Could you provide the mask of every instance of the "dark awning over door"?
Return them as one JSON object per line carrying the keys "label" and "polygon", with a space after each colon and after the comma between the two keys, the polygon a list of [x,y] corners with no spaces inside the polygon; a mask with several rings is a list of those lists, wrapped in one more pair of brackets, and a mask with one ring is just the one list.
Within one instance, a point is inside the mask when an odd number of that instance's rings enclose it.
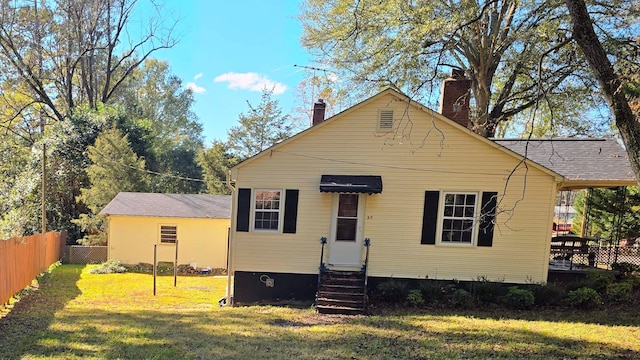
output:
{"label": "dark awning over door", "polygon": [[358,193],[366,193],[368,194],[381,193],[383,188],[381,176],[363,175],[358,176],[354,175],[322,175],[320,185],[320,192]]}

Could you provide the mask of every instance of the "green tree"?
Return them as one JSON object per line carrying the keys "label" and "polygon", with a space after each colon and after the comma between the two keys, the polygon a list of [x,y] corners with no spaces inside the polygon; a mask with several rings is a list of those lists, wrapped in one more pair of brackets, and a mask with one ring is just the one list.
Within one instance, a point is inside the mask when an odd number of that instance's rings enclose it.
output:
{"label": "green tree", "polygon": [[[572,20],[572,37],[580,48],[585,59],[589,65],[595,78],[599,83],[601,91],[609,103],[609,107],[615,119],[615,124],[624,143],[636,178],[640,185],[640,77],[640,36],[637,31],[640,24],[640,8],[637,1],[614,0],[611,4],[596,2],[588,7],[584,0],[564,0]],[[605,29],[615,29],[615,36],[611,36]],[[589,9],[597,18],[592,19]]]}
{"label": "green tree", "polygon": [[169,66],[166,62],[148,58],[142,67],[135,69],[123,84],[114,99],[126,109],[130,120],[137,124],[144,124],[147,131],[143,136],[145,146],[135,146],[134,149],[138,155],[145,158],[148,169],[157,173],[175,175],[173,176],[156,176],[152,179],[151,190],[155,192],[194,193],[201,191],[203,187],[201,182],[185,180],[183,178],[201,179],[202,171],[196,160],[197,155],[203,147],[202,126],[191,108],[194,102],[192,91],[183,87],[182,80],[170,72]]}
{"label": "green tree", "polygon": [[[0,68],[3,72],[2,82],[22,89],[21,94],[29,99],[24,107],[14,107],[19,116],[26,120],[43,117],[51,121],[59,121],[70,115],[78,105],[87,104],[94,109],[101,103],[109,103],[120,86],[142,62],[157,50],[173,46],[176,42],[171,35],[171,27],[159,21],[159,6],[147,13],[148,33],[141,33],[139,38],[132,37],[133,32],[126,30],[133,21],[145,21],[141,19],[132,19],[132,13],[139,0],[63,0],[55,1],[34,0],[30,1],[0,1]],[[0,123],[11,121],[12,117],[3,117]]]}
{"label": "green tree", "polygon": [[[354,89],[377,90],[381,86],[392,86],[420,100],[432,98],[439,87],[442,76],[449,68],[461,68],[472,81],[472,91],[475,107],[472,123],[474,131],[486,137],[494,136],[499,125],[525,110],[555,104],[546,100],[582,88],[588,79],[577,76],[582,73],[582,64],[576,60],[575,47],[571,46],[565,28],[568,21],[565,10],[558,1],[480,0],[425,1],[409,2],[401,0],[380,1],[366,0],[306,0],[301,16],[304,29],[303,44],[317,56],[320,62],[339,72],[342,78],[352,80],[344,84]],[[552,108],[560,122],[563,109],[567,108],[565,99],[562,107]],[[588,101],[571,101],[571,107],[583,108]]]}
{"label": "green tree", "polygon": [[18,136],[8,133],[0,143],[0,198],[4,199],[0,203],[0,240],[27,235],[38,232],[39,226],[38,214],[40,210],[37,196],[40,180],[38,164],[32,160],[32,150],[24,144],[25,140]]}
{"label": "green tree", "polygon": [[[173,46],[172,23],[168,18],[161,19],[160,8],[152,3],[146,19],[133,17],[133,10],[138,6],[139,0],[62,0],[58,1],[27,0],[23,1],[0,1],[0,95],[0,141],[23,147],[16,152],[29,154],[26,162],[16,161],[8,163],[9,157],[0,158],[1,168],[7,164],[17,174],[44,177],[41,167],[44,161],[43,150],[47,146],[46,173],[46,215],[49,228],[70,230],[72,239],[77,233],[69,221],[87,210],[80,204],[74,199],[80,194],[79,189],[88,185],[87,174],[83,171],[89,162],[85,153],[87,146],[92,144],[99,131],[111,126],[112,120],[129,133],[133,144],[138,149],[147,149],[145,122],[127,118],[114,119],[108,116],[107,123],[92,123],[91,117],[99,118],[105,104],[114,105],[118,99],[116,95],[139,66],[157,50]],[[32,177],[18,180],[22,194],[18,200],[9,202],[10,208],[3,215],[7,229],[27,234],[38,230],[27,223],[19,206],[29,212],[29,224],[38,219],[40,188]],[[131,24],[148,24],[148,33],[127,31]],[[10,173],[0,174],[0,182],[17,180]]]}
{"label": "green tree", "polygon": [[230,191],[226,185],[226,177],[228,169],[234,166],[238,163],[238,159],[232,155],[231,155],[227,144],[218,140],[214,140],[212,144],[211,148],[201,151],[198,155],[198,162],[203,170],[204,178],[208,193],[213,194],[230,194]]}
{"label": "green tree", "polygon": [[130,148],[126,133],[124,136],[117,128],[111,128],[99,133],[94,145],[88,147],[88,156],[92,163],[86,170],[89,178],[90,186],[86,188],[82,188],[77,200],[86,205],[89,211],[73,221],[88,235],[78,242],[87,245],[106,244],[105,219],[97,214],[120,192],[126,191],[141,192],[148,190],[149,182],[148,176],[145,170],[145,162],[136,155]]}
{"label": "green tree", "polygon": [[249,109],[248,113],[241,113],[238,120],[239,124],[229,129],[227,144],[230,150],[231,154],[241,160],[246,159],[287,138],[292,135],[294,126],[291,121],[288,115],[282,115],[282,111],[277,100],[272,99],[272,92],[264,88],[260,102],[256,107],[247,102]]}
{"label": "green tree", "polygon": [[[584,232],[586,236],[592,236],[613,241],[619,236],[619,239],[634,239],[640,237],[640,195],[638,192],[638,187],[628,187],[624,193],[622,188],[617,189],[601,188],[592,189],[590,198],[586,190],[579,193],[574,204],[576,211],[576,216],[573,223],[577,225],[577,231],[579,234],[583,231],[582,227],[584,218],[585,206],[587,206],[588,216],[588,225]],[[620,227],[620,233],[617,232],[617,225],[619,221]]]}

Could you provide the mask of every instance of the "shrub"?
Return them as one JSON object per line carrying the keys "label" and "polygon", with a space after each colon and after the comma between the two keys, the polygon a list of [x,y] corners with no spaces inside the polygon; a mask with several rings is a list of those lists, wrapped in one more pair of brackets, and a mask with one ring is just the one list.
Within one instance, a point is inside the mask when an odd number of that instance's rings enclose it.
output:
{"label": "shrub", "polygon": [[409,291],[407,298],[407,302],[412,306],[416,307],[420,307],[424,305],[425,303],[421,290],[415,289]]}
{"label": "shrub", "polygon": [[587,277],[588,287],[595,290],[600,294],[605,294],[607,286],[614,282],[614,276],[611,272],[599,271],[591,271],[587,272]]}
{"label": "shrub", "polygon": [[632,295],[633,289],[633,285],[629,282],[623,282],[611,284],[606,288],[606,292],[607,300],[613,303],[621,303],[626,301],[630,299]]}
{"label": "shrub", "polygon": [[626,278],[624,282],[631,284],[633,289],[637,289],[640,288],[640,273],[635,273]]}
{"label": "shrub", "polygon": [[629,277],[634,273],[636,272],[640,272],[640,266],[627,262],[622,262],[618,263],[613,263],[611,266],[612,270],[620,272],[619,273],[620,278],[625,279]]}
{"label": "shrub", "polygon": [[458,289],[453,292],[452,298],[452,302],[454,306],[464,308],[468,308],[472,306],[472,300],[471,296],[469,292],[463,289]]}
{"label": "shrub", "polygon": [[422,294],[424,300],[427,301],[439,302],[444,300],[446,296],[447,292],[447,287],[442,284],[441,282],[429,280],[426,280],[420,284],[420,290]]}
{"label": "shrub", "polygon": [[90,269],[88,272],[92,274],[102,274],[123,273],[128,270],[117,260],[109,260],[96,267]]}
{"label": "shrub", "polygon": [[533,307],[535,300],[534,293],[530,290],[525,289],[521,289],[516,286],[512,286],[514,287],[510,287],[506,296],[506,303],[509,308],[523,310],[531,309]]}
{"label": "shrub", "polygon": [[496,281],[492,281],[487,278],[483,276],[476,278],[478,279],[471,284],[471,295],[476,301],[479,305],[484,304],[493,303],[497,302],[498,298],[504,291],[504,287],[501,280]]}
{"label": "shrub", "polygon": [[595,290],[587,287],[583,287],[569,292],[568,295],[567,300],[570,305],[577,308],[586,309],[592,309],[598,307],[601,303],[601,298],[599,293]]}
{"label": "shrub", "polygon": [[408,295],[408,285],[404,282],[393,280],[389,280],[379,284],[376,288],[375,296],[380,300],[384,302],[391,303],[400,303],[404,302]]}
{"label": "shrub", "polygon": [[564,290],[561,287],[554,283],[547,283],[545,284],[536,284],[531,287],[534,297],[536,306],[537,305],[545,306],[550,305],[556,305],[560,303],[566,294]]}

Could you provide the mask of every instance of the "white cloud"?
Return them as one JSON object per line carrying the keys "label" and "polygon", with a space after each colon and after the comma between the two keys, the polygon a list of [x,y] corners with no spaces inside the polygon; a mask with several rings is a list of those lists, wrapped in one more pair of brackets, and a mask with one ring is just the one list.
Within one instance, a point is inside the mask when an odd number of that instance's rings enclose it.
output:
{"label": "white cloud", "polygon": [[199,73],[197,74],[192,78],[195,80],[196,80],[202,77],[203,75],[203,73]]}
{"label": "white cloud", "polygon": [[228,82],[228,88],[233,89],[240,89],[259,92],[266,88],[268,90],[273,90],[273,94],[277,95],[285,92],[287,88],[285,84],[272,81],[267,77],[253,72],[247,73],[238,73],[230,72],[217,76],[214,80],[214,82]]}
{"label": "white cloud", "polygon": [[193,82],[189,82],[186,84],[186,88],[191,90],[195,93],[202,93],[206,92],[206,89],[203,87],[198,86],[198,85]]}

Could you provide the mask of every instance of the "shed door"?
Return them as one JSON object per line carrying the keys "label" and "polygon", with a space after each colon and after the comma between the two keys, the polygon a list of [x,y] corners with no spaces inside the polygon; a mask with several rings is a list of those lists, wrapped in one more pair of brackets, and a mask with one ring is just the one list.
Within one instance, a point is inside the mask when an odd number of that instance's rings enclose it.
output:
{"label": "shed door", "polygon": [[334,195],[332,211],[331,234],[329,241],[329,264],[336,266],[360,266],[363,242],[363,225],[365,198],[363,194],[340,193]]}

